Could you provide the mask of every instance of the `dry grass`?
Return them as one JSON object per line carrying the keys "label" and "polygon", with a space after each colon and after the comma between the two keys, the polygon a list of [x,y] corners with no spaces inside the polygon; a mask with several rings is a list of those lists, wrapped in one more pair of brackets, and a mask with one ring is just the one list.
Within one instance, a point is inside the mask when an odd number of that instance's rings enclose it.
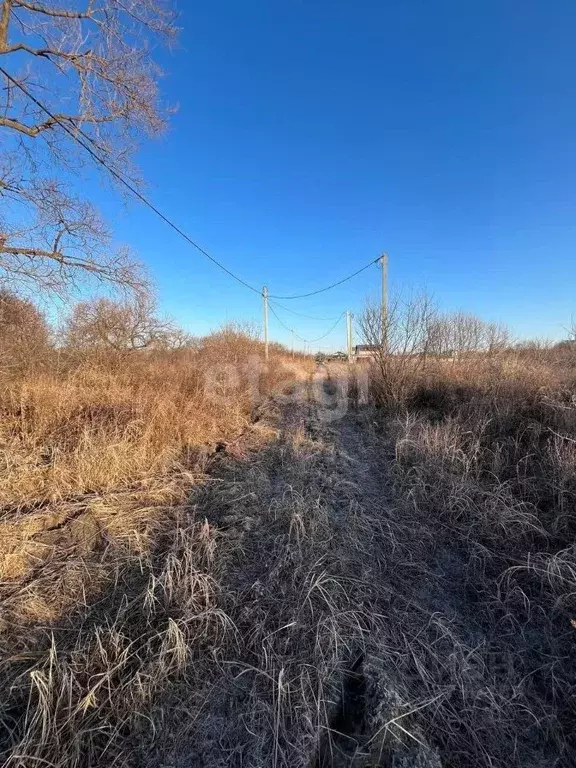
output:
{"label": "dry grass", "polygon": [[[306,385],[310,364],[300,360],[292,373],[280,350],[259,383],[263,397],[254,420],[254,374],[246,362],[259,349],[250,338],[225,332],[188,354],[60,363],[59,369],[5,382],[2,398],[5,465],[1,478],[3,516],[0,655],[3,681],[0,708],[0,753],[6,766],[215,768],[364,768],[395,765],[413,768],[569,765],[573,764],[576,679],[573,669],[576,561],[573,542],[576,489],[576,380],[568,362],[529,354],[453,365],[433,362],[391,387],[372,380],[372,396],[395,393],[376,407],[362,403],[364,388],[353,379],[348,393],[356,408],[343,418],[322,423],[311,392],[338,400],[337,380]],[[220,398],[206,393],[206,376]]]}
{"label": "dry grass", "polygon": [[[286,357],[275,353],[267,369],[262,368],[259,343],[244,335],[227,330],[207,338],[193,351],[120,356],[100,353],[79,358],[63,353],[0,382],[0,500],[3,512],[0,521],[0,578],[10,594],[18,592],[18,585],[48,568],[55,568],[61,581],[57,595],[19,599],[22,618],[53,619],[77,599],[77,589],[85,584],[81,576],[74,577],[74,557],[87,555],[92,562],[110,547],[135,555],[148,552],[166,521],[167,510],[184,502],[191,488],[204,474],[207,457],[247,429],[263,398],[288,375]],[[252,359],[251,365],[236,365],[238,359]],[[99,583],[94,573],[86,581]]]}
{"label": "dry grass", "polygon": [[[306,766],[317,752],[337,702],[335,693],[344,668],[358,651],[373,620],[361,604],[361,570],[356,561],[356,534],[342,525],[335,532],[331,512],[338,505],[346,515],[358,490],[354,483],[340,483],[339,470],[343,461],[321,427],[303,418],[310,407],[305,396],[301,405],[269,408],[238,444],[214,458],[210,477],[193,486],[186,500],[178,472],[173,477],[174,488],[152,508],[142,506],[141,489],[137,489],[132,509],[123,490],[99,495],[101,505],[111,505],[117,497],[116,539],[107,526],[96,549],[55,541],[51,559],[2,585],[5,623],[1,637],[3,684],[1,749],[7,766],[189,765],[223,766],[245,758],[247,765]],[[70,516],[52,530],[71,539],[74,519]]]}
{"label": "dry grass", "polygon": [[[248,355],[225,349],[218,338],[207,341],[199,350],[176,356],[165,355],[126,357],[95,356],[77,361],[65,360],[61,371],[45,370],[0,383],[0,444],[3,452],[0,470],[0,501],[5,508],[30,507],[80,494],[105,492],[147,481],[177,467],[195,467],[199,447],[212,445],[238,433],[249,423],[253,409],[279,377],[279,357],[273,359],[269,371],[244,369]],[[260,351],[251,345],[253,356]]]}
{"label": "dry grass", "polygon": [[456,364],[434,363],[414,377],[393,404],[384,402],[386,431],[394,440],[393,502],[395,506],[394,536],[405,550],[390,573],[390,586],[407,602],[391,603],[385,643],[395,660],[395,672],[408,701],[435,700],[415,717],[423,734],[434,745],[443,764],[453,766],[534,765],[573,765],[576,679],[573,665],[576,620],[576,550],[574,546],[576,503],[576,377],[571,359],[526,355]]}

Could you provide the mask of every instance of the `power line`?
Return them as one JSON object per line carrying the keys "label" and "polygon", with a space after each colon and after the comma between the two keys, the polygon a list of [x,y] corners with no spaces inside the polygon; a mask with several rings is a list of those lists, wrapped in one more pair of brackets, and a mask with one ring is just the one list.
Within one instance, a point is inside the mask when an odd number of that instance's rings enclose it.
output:
{"label": "power line", "polygon": [[289,327],[282,321],[269,303],[269,308],[272,313],[281,326],[286,330],[293,334],[297,338],[304,343],[308,343],[307,340],[297,334],[293,329]]}
{"label": "power line", "polygon": [[353,273],[342,279],[330,285],[305,294],[282,296],[270,294],[269,298],[284,300],[289,300],[305,298],[330,290],[348,281],[361,273],[380,260],[380,256],[376,258]]}
{"label": "power line", "polygon": [[[261,295],[261,290],[254,287],[235,274],[205,250],[164,214],[119,173],[113,168],[96,152],[62,121],[59,117],[55,115],[24,86],[7,72],[4,68],[0,66],[0,72],[12,83],[17,87],[34,103],[89,153],[94,160],[108,170],[110,174],[191,245],[223,271],[243,286],[256,293]],[[73,123],[77,131],[88,141],[94,143],[93,139]]]}
{"label": "power line", "polygon": [[289,312],[294,315],[307,319],[323,322],[330,322],[335,320],[335,317],[328,317],[330,318],[312,316],[310,315],[298,312],[275,301],[274,300],[273,304],[277,307]]}
{"label": "power line", "polygon": [[[90,143],[99,148],[97,143],[72,120],[75,130],[73,131],[61,118],[56,115],[27,88],[0,66],[0,72],[15,86],[21,91],[55,123],[61,127],[71,138],[84,148],[95,161],[102,166],[119,182],[172,229],[204,256],[237,282],[258,295],[262,295],[262,291],[242,279],[209,253],[197,243],[141,193],[117,171],[112,167],[95,151],[86,142]],[[270,294],[268,298],[284,300],[291,300],[310,297],[332,289],[344,283],[360,274],[373,264],[380,260],[380,256],[356,271],[340,280],[325,287],[303,294],[284,296]],[[86,141],[82,140],[79,135],[83,137]]]}
{"label": "power line", "polygon": [[307,339],[303,337],[296,333],[293,329],[289,327],[283,322],[275,311],[272,306],[268,306],[270,310],[276,319],[284,329],[294,334],[294,336],[302,342],[308,344],[316,343],[324,339],[331,333],[341,320],[345,313],[343,313],[339,316],[334,324],[330,327],[328,331],[321,336],[317,338],[313,339]]}
{"label": "power line", "polygon": [[329,335],[337,326],[343,317],[344,317],[345,313],[342,313],[333,325],[329,329],[326,333],[319,337],[314,339],[309,340],[307,343],[315,343],[321,341]]}

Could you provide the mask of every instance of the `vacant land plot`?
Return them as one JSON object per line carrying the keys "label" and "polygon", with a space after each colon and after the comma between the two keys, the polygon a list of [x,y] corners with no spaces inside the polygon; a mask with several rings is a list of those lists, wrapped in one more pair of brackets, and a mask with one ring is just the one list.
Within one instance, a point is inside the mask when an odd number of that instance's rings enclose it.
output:
{"label": "vacant land plot", "polygon": [[[84,401],[80,433],[65,451],[54,438],[70,428],[45,414],[44,441],[63,452],[20,461],[29,486],[5,485],[5,571],[2,578],[2,751],[7,766],[297,766],[301,767],[571,765],[574,748],[574,500],[576,486],[576,406],[571,365],[545,360],[510,358],[471,367],[430,364],[389,401],[375,365],[364,382],[343,367],[286,373],[270,371],[268,395],[252,410],[235,390],[223,422],[210,402],[192,408],[190,390],[162,388],[165,411],[141,392],[139,421],[126,401],[125,427],[108,433],[103,402],[88,420]],[[26,456],[15,413],[10,433],[15,441],[6,456]],[[144,446],[131,457],[130,439],[145,433]],[[79,403],[59,417],[73,425]],[[130,471],[114,472],[113,451]],[[121,403],[116,379],[105,390]],[[92,474],[85,469],[91,448],[96,449]],[[167,444],[162,425],[179,438]],[[19,414],[23,424],[34,411],[28,406]],[[93,422],[96,437],[82,437]],[[65,466],[56,480],[57,456]]]}

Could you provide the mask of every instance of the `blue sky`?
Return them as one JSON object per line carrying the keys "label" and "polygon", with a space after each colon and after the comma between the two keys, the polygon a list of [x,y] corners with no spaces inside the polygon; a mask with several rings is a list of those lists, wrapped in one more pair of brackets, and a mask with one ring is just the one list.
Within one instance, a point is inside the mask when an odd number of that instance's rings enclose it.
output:
{"label": "blue sky", "polygon": [[[281,294],[311,290],[351,272],[383,251],[389,252],[392,287],[428,289],[443,309],[464,309],[509,324],[518,336],[560,337],[576,308],[576,5],[568,0],[550,2],[370,0],[215,0],[181,3],[183,33],[177,50],[159,53],[167,75],[162,84],[164,99],[180,106],[164,138],[144,145],[139,157],[151,199],[206,248],[247,281]],[[233,283],[135,201],[125,210],[104,191],[97,201],[112,223],[118,240],[130,244],[148,265],[158,285],[162,307],[193,332],[202,333],[226,320],[261,319],[259,297]],[[378,297],[379,274],[376,266],[340,288],[313,299],[290,304],[296,311],[330,318],[349,308],[358,313],[367,297]],[[305,337],[319,336],[330,324],[279,313]],[[343,325],[324,342],[329,347],[344,347]],[[288,335],[271,317],[271,337],[284,342]]]}

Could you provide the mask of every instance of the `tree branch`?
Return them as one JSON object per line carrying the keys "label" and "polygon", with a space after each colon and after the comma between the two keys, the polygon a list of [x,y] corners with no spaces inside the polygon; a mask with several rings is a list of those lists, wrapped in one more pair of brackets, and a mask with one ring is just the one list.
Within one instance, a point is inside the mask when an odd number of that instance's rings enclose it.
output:
{"label": "tree branch", "polygon": [[73,133],[85,127],[102,157],[111,165],[124,169],[142,134],[155,135],[163,129],[165,113],[157,99],[157,82],[161,72],[150,56],[150,34],[166,39],[176,32],[169,0],[0,0],[0,55],[13,54],[13,65],[24,64],[28,73],[19,77],[23,88],[31,77],[34,90],[43,86],[48,94],[46,113],[38,100],[34,105],[16,93],[9,80],[0,109],[0,138],[12,135],[14,148],[0,159],[0,200],[17,204],[2,214],[0,225],[0,280],[28,281],[51,290],[64,291],[85,273],[97,279],[141,291],[147,282],[127,253],[111,253],[109,234],[92,208],[69,194],[67,185],[42,176],[51,170],[51,163],[74,173],[77,156],[58,125]]}
{"label": "tree branch", "polygon": [[11,255],[20,256],[50,258],[64,263],[65,259],[62,253],[55,251],[49,251],[35,248],[17,247],[5,246],[0,240],[0,251]]}
{"label": "tree branch", "polygon": [[106,279],[111,279],[111,275],[113,268],[105,264],[99,264],[84,258],[69,256],[59,251],[52,251],[36,248],[6,246],[0,239],[0,253],[3,253],[14,256],[23,256],[32,259],[36,258],[49,259],[57,262],[63,267],[81,268],[86,271]]}
{"label": "tree branch", "polygon": [[[25,52],[32,55],[47,58],[56,57],[65,59],[73,62],[91,55],[91,51],[79,52],[72,53],[46,48],[34,48],[22,42],[10,46],[6,45],[4,47],[0,46],[0,54],[8,54],[16,52]],[[0,27],[0,35],[1,33],[1,25]]]}
{"label": "tree branch", "polygon": [[7,46],[8,35],[8,31],[11,9],[12,0],[3,0],[0,21],[0,52],[4,52]]}
{"label": "tree branch", "polygon": [[74,116],[59,114],[49,119],[44,122],[34,126],[29,126],[11,118],[5,117],[0,117],[0,127],[6,127],[33,138],[45,131],[50,129],[62,122],[68,122],[72,124],[72,127],[77,127],[78,124],[102,124],[111,122],[118,116],[112,115],[98,117]]}
{"label": "tree branch", "polygon": [[32,12],[42,13],[42,14],[57,18],[78,19],[90,19],[92,15],[88,12],[69,11],[64,9],[52,9],[24,0],[14,0],[14,5],[17,7],[21,7]]}
{"label": "tree branch", "polygon": [[[58,121],[51,118],[43,123],[35,126],[28,126],[14,119],[6,117],[0,117],[0,126],[6,127],[19,132],[30,137],[34,137],[46,130],[51,129]],[[66,119],[65,116],[58,116],[59,119]]]}

